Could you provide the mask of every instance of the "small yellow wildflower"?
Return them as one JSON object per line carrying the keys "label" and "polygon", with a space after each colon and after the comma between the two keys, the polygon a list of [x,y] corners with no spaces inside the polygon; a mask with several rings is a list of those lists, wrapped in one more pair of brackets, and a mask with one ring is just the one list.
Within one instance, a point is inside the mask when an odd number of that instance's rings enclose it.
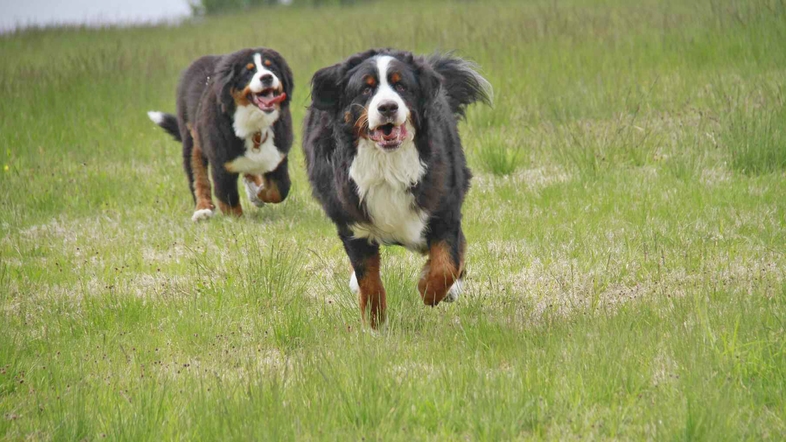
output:
{"label": "small yellow wildflower", "polygon": [[10,168],[8,164],[5,164],[4,167],[4,171],[7,171],[5,172],[9,171]]}

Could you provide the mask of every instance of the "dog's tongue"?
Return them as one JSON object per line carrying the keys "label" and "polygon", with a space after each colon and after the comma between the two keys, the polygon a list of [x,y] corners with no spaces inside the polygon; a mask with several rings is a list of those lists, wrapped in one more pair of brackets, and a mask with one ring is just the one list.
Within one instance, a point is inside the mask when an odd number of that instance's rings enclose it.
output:
{"label": "dog's tongue", "polygon": [[282,92],[281,94],[277,95],[272,95],[268,97],[264,97],[258,95],[254,97],[255,101],[256,101],[266,107],[271,107],[276,104],[283,102],[286,98],[286,93]]}
{"label": "dog's tongue", "polygon": [[370,133],[370,138],[383,147],[396,147],[404,140],[407,134],[405,126],[393,126],[392,129],[388,126],[389,133],[386,133],[384,126],[375,130]]}

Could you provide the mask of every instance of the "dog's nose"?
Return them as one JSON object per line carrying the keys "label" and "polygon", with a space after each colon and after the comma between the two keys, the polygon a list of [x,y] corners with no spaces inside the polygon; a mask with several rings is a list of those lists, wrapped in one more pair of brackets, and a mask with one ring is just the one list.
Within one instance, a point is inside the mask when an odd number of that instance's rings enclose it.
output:
{"label": "dog's nose", "polygon": [[392,101],[389,101],[378,104],[378,109],[379,113],[384,117],[389,118],[393,118],[396,114],[398,110],[398,104]]}
{"label": "dog's nose", "polygon": [[268,73],[263,75],[259,78],[263,86],[270,86],[273,82],[273,75]]}

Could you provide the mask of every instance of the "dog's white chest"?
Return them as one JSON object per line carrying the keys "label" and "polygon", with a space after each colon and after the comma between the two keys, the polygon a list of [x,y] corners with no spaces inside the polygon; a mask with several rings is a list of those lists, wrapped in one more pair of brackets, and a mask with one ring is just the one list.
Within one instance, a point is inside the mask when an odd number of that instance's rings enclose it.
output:
{"label": "dog's white chest", "polygon": [[242,156],[240,156],[230,162],[226,163],[226,169],[233,173],[263,174],[275,170],[284,157],[275,145],[273,131],[268,130],[266,135],[261,136],[266,138],[257,147],[253,141],[253,136],[245,139],[246,153]]}
{"label": "dog's white chest", "polygon": [[358,153],[350,168],[349,174],[356,184],[360,200],[365,203],[372,224],[356,224],[351,227],[356,238],[366,238],[383,244],[398,243],[410,249],[421,250],[425,248],[425,231],[428,214],[417,208],[414,198],[409,189],[420,181],[426,170],[413,143],[410,140],[393,152],[383,152],[372,143],[362,138],[358,146]]}

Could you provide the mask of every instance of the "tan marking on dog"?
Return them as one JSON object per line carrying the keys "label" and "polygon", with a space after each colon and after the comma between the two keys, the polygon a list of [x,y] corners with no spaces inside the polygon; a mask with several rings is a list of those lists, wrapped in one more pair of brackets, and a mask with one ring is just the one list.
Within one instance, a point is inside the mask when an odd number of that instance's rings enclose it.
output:
{"label": "tan marking on dog", "polygon": [[418,288],[424,303],[429,306],[435,306],[442,301],[453,284],[460,276],[463,272],[464,260],[463,258],[465,246],[464,241],[460,246],[460,262],[457,267],[452,258],[449,245],[443,241],[432,245],[429,250],[429,258],[423,269],[421,278],[418,284]]}
{"label": "tan marking on dog", "polygon": [[246,106],[251,103],[248,98],[251,93],[250,87],[246,86],[243,90],[239,91],[233,87],[230,92],[237,106]]}
{"label": "tan marking on dog", "polygon": [[354,125],[354,130],[357,137],[361,137],[366,138],[368,137],[368,115],[367,110],[364,109],[358,118]]}
{"label": "tan marking on dog", "polygon": [[243,213],[241,205],[239,204],[235,206],[230,206],[230,205],[219,200],[219,207],[221,211],[224,215],[231,215],[239,217],[242,216]]}
{"label": "tan marking on dog", "polygon": [[272,63],[271,60],[267,59],[265,60],[264,60],[263,64],[268,67],[270,67]]}
{"label": "tan marking on dog", "polygon": [[258,190],[257,196],[260,200],[266,203],[272,203],[276,204],[282,202],[283,199],[280,192],[277,182],[266,175],[261,177],[263,181],[263,186]]}
{"label": "tan marking on dog", "polygon": [[398,83],[401,79],[402,78],[400,73],[398,72],[394,72],[391,76],[390,80],[392,84],[394,84]]}
{"label": "tan marking on dog", "polygon": [[246,69],[249,70],[253,70],[255,68],[255,64],[253,63],[249,63],[246,65]]}
{"label": "tan marking on dog", "polygon": [[261,176],[260,175],[250,174],[244,174],[244,178],[252,182],[258,187],[262,185],[263,184],[263,180]]}
{"label": "tan marking on dog", "polygon": [[363,80],[369,86],[374,87],[376,84],[376,80],[373,76],[369,75],[366,75]]}
{"label": "tan marking on dog", "polygon": [[386,307],[386,293],[380,275],[380,256],[378,252],[375,255],[367,259],[364,263],[364,272],[362,278],[358,279],[359,291],[359,304],[364,324],[366,321],[366,309],[370,301],[370,326],[375,329],[385,321]]}
{"label": "tan marking on dog", "polygon": [[212,201],[211,185],[208,175],[208,169],[205,163],[197,134],[192,128],[191,130],[192,137],[194,141],[191,158],[191,164],[194,192],[196,203],[196,210],[208,209],[213,210],[215,207]]}

